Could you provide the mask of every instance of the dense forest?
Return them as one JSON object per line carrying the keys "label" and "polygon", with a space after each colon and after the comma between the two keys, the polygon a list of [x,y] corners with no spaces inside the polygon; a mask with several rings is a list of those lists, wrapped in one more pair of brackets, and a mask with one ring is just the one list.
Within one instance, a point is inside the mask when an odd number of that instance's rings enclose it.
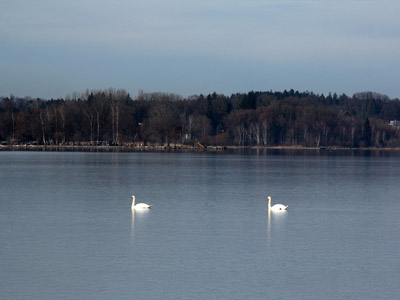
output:
{"label": "dense forest", "polygon": [[74,93],[64,99],[51,100],[13,97],[0,97],[0,142],[6,144],[75,145],[79,144],[104,145],[122,145],[127,143],[152,144],[181,144],[194,145],[199,142],[206,145],[269,146],[287,146],[296,145],[310,147],[336,146],[341,147],[400,147],[400,131],[389,121],[400,120],[400,101],[374,92],[357,93],[352,96],[332,94],[326,96],[307,92],[290,91],[276,92],[250,92],[246,94],[240,93],[227,96],[215,93],[184,98],[174,94],[140,92],[134,100],[125,90],[110,89],[87,91],[81,94]]}

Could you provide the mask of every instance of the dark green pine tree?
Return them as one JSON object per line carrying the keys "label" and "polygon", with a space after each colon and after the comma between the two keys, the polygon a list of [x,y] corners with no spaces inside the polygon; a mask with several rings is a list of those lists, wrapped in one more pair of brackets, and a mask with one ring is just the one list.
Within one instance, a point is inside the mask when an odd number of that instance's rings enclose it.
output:
{"label": "dark green pine tree", "polygon": [[249,92],[248,94],[244,96],[239,104],[239,109],[247,110],[248,109],[256,109],[256,94],[253,92]]}
{"label": "dark green pine tree", "polygon": [[363,141],[365,146],[367,147],[371,146],[372,132],[368,116],[365,120],[363,127],[362,138]]}

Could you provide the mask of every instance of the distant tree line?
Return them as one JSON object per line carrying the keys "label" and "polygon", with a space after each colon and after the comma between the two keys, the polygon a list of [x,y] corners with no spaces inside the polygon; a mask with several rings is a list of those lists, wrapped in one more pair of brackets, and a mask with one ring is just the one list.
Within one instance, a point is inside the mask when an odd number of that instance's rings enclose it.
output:
{"label": "distant tree line", "polygon": [[400,131],[389,125],[389,120],[400,120],[400,101],[374,92],[357,93],[352,96],[332,94],[326,96],[307,92],[290,91],[276,92],[258,92],[240,93],[227,96],[215,93],[184,98],[174,94],[140,92],[134,100],[125,90],[110,89],[87,91],[81,94],[74,93],[64,99],[50,100],[26,98],[18,98],[13,96],[0,98],[0,142],[11,144],[21,143],[58,144],[83,143],[97,145],[120,145],[125,143],[162,144],[180,143],[184,144],[229,145],[247,146],[258,145],[262,146],[297,145],[316,147],[330,146],[351,147],[391,147],[400,146]]}

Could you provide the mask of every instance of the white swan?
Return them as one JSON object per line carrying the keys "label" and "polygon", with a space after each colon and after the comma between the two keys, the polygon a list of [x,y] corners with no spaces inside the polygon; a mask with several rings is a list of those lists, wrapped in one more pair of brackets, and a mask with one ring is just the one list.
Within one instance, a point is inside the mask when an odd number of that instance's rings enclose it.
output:
{"label": "white swan", "polygon": [[287,210],[288,206],[287,206],[280,204],[276,204],[272,206],[271,205],[271,197],[269,196],[267,197],[268,205],[268,209],[271,211],[277,212],[278,211],[283,211]]}
{"label": "white swan", "polygon": [[144,203],[139,203],[135,205],[135,196],[133,195],[131,196],[132,200],[132,204],[131,208],[132,210],[139,209],[150,209],[151,207],[151,205]]}

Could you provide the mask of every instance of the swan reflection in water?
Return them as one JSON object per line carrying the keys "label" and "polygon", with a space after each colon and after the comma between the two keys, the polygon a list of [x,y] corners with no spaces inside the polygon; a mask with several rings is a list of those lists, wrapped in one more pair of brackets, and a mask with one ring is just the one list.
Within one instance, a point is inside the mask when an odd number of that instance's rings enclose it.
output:
{"label": "swan reflection in water", "polygon": [[286,209],[284,210],[274,210],[268,209],[267,216],[267,240],[268,244],[270,243],[271,239],[271,233],[272,227],[274,227],[274,231],[273,231],[276,236],[276,234],[280,235],[279,232],[285,220],[288,213]]}
{"label": "swan reflection in water", "polygon": [[149,212],[149,209],[132,209],[131,212],[131,241],[133,241],[134,237],[135,228],[135,224],[136,218],[139,218],[139,221],[142,215],[142,217],[145,215]]}
{"label": "swan reflection in water", "polygon": [[152,205],[151,205],[144,203],[137,203],[136,205],[136,198],[133,194],[131,197],[132,201],[131,208],[132,215],[131,226],[131,239],[132,241],[134,236],[135,218],[135,214],[137,213],[139,214],[144,213],[150,209]]}

